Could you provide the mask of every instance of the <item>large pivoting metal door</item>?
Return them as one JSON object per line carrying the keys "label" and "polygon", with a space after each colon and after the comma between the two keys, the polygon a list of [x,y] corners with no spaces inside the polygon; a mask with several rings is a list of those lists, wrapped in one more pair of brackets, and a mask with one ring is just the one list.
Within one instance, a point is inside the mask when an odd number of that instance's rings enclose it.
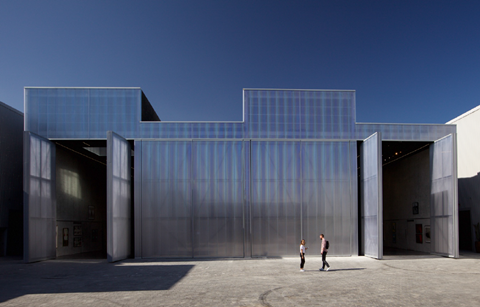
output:
{"label": "large pivoting metal door", "polygon": [[430,151],[431,173],[431,252],[457,258],[458,256],[458,248],[457,215],[458,211],[457,206],[457,179],[456,166],[455,135],[451,134],[431,144]]}
{"label": "large pivoting metal door", "polygon": [[383,259],[383,213],[382,168],[382,159],[381,134],[378,132],[363,141],[360,148],[360,166],[361,172],[360,176],[361,192],[361,213],[363,250],[365,255],[374,258],[379,259]]}
{"label": "large pivoting metal door", "polygon": [[107,135],[107,257],[109,262],[119,261],[126,258],[130,255],[132,243],[131,232],[131,213],[132,209],[131,200],[131,150],[129,142],[120,136],[108,130]]}
{"label": "large pivoting metal door", "polygon": [[55,145],[46,139],[28,131],[24,131],[24,184],[24,262],[32,262],[55,258],[56,256],[56,231],[55,227],[56,219],[56,200],[55,191],[56,187],[55,166]]}

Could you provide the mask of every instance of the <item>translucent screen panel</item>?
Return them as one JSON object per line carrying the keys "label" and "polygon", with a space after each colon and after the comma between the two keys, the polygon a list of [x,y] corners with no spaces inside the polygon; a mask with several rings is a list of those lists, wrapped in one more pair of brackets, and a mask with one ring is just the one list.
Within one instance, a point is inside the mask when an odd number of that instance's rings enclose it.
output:
{"label": "translucent screen panel", "polygon": [[140,118],[139,114],[141,98],[141,89],[73,88],[25,88],[25,129],[37,133],[42,136],[49,138],[105,138],[106,131],[113,130],[128,138],[138,137],[137,129]]}
{"label": "translucent screen panel", "polygon": [[244,203],[243,198],[244,176],[243,141],[223,141],[208,142],[194,141],[193,146],[193,161],[192,165],[193,183],[192,202],[194,210],[194,257],[244,257]]}
{"label": "translucent screen panel", "polygon": [[246,137],[257,138],[351,138],[354,132],[355,120],[355,91],[292,90],[245,90],[244,95],[245,121]]}
{"label": "translucent screen panel", "polygon": [[113,130],[126,138],[133,138],[138,136],[137,129],[140,118],[141,93],[141,89],[89,89],[89,100],[88,107],[89,121],[88,132],[90,138],[103,138],[105,131]]}
{"label": "translucent screen panel", "polygon": [[141,153],[142,182],[136,191],[141,191],[141,211],[142,257],[228,257],[297,255],[298,240],[302,238],[302,220],[304,234],[311,242],[310,246],[314,251],[317,236],[322,232],[336,245],[331,251],[334,255],[352,255],[351,242],[357,238],[356,225],[356,191],[351,187],[356,185],[356,142],[226,141],[144,141],[136,152]]}
{"label": "translucent screen panel", "polygon": [[246,136],[253,138],[298,138],[300,127],[300,106],[299,102],[301,93],[293,91],[250,90],[244,90],[244,112]]}
{"label": "translucent screen panel", "polygon": [[300,142],[251,142],[251,194],[252,256],[275,256],[294,255],[298,254],[298,245],[301,235],[301,165]]}
{"label": "translucent screen panel", "polygon": [[139,123],[137,137],[148,138],[211,138],[215,139],[234,138],[243,138],[244,132],[244,124],[240,122],[148,122]]}
{"label": "translucent screen panel", "polygon": [[385,124],[355,123],[355,91],[343,90],[244,90],[244,122],[141,122],[141,111],[142,91],[138,88],[25,88],[25,129],[48,138],[103,138],[106,130],[112,130],[127,138],[199,138],[230,139],[234,138],[323,139],[364,139],[375,132],[382,132],[385,140],[410,140],[433,141],[455,132],[455,125],[397,124]]}
{"label": "translucent screen panel", "polygon": [[383,241],[382,237],[383,231],[383,221],[382,172],[381,157],[382,159],[381,148],[381,133],[375,133],[364,141],[361,145],[360,150],[360,171],[362,222],[364,253],[367,256],[379,259],[383,258]]}
{"label": "translucent screen panel", "polygon": [[351,240],[357,236],[356,223],[351,222],[357,219],[354,209],[357,205],[356,198],[356,189],[352,189],[356,184],[355,178],[356,168],[356,148],[355,143],[343,142],[302,142],[302,172],[303,176],[302,195],[302,213],[303,237],[308,243],[310,253],[320,254],[319,236],[322,232],[332,244],[330,253],[336,255],[352,255]]}
{"label": "translucent screen panel", "polygon": [[130,254],[132,242],[131,229],[131,211],[132,207],[131,200],[131,153],[130,144],[122,137],[110,131],[107,134],[107,255],[109,262],[113,262],[127,258]]}
{"label": "translucent screen panel", "polygon": [[49,141],[30,132],[26,131],[24,133],[24,239],[24,261],[31,262],[54,258],[56,257],[55,225],[56,221],[56,195],[55,191],[56,187],[55,168],[55,145]]}
{"label": "translucent screen panel", "polygon": [[141,210],[142,220],[142,257],[146,258],[153,257],[192,257],[192,211],[191,200],[192,196],[191,177],[191,142],[181,141],[176,142],[148,141],[142,141],[142,179],[141,196],[142,206]]}
{"label": "translucent screen panel", "polygon": [[449,135],[431,145],[430,149],[431,171],[431,238],[432,252],[447,255],[453,257],[458,257],[458,245],[457,238],[458,236],[456,224],[457,208],[456,177],[455,142],[454,135]]}

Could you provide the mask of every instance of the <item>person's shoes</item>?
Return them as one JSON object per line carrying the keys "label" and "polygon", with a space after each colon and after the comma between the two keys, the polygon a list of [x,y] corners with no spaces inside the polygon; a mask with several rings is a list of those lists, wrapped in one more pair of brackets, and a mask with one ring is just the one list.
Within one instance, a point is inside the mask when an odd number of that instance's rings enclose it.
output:
{"label": "person's shoes", "polygon": [[304,272],[304,269],[300,269],[300,272]]}
{"label": "person's shoes", "polygon": [[324,271],[324,269],[322,268],[318,269],[321,271]]}
{"label": "person's shoes", "polygon": [[330,267],[327,267],[326,271],[329,271]]}

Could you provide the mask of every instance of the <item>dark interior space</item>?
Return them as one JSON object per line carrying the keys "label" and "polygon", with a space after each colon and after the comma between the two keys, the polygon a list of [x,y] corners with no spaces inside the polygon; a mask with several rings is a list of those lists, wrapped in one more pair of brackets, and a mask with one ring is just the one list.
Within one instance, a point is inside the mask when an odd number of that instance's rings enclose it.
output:
{"label": "dark interior space", "polygon": [[470,210],[463,210],[459,211],[459,249],[462,250],[472,251],[472,243],[471,214]]}
{"label": "dark interior space", "polygon": [[[382,174],[383,182],[382,186],[383,198],[383,255],[409,255],[426,254],[429,247],[426,238],[426,232],[429,228],[430,220],[429,200],[430,186],[429,142],[412,142],[382,141]],[[360,175],[361,175],[361,157],[360,148],[362,141],[357,142],[358,209],[359,227],[358,231],[359,255],[364,255],[363,240],[362,241],[363,227],[361,213],[362,207],[361,203],[362,195]],[[417,236],[419,241],[421,233],[423,243],[417,243]],[[414,212],[413,207],[420,209],[418,213]],[[420,228],[420,224],[422,232],[416,233]]]}
{"label": "dark interior space", "polygon": [[360,153],[360,148],[362,141],[357,141],[357,191],[358,219],[358,246],[359,256],[364,256],[364,245],[362,237],[363,235],[362,215],[361,196],[361,176],[360,167],[361,163],[360,158],[361,154]]}
{"label": "dark interior space", "polygon": [[21,256],[23,251],[23,210],[9,209],[9,229],[6,234],[6,239],[8,243],[6,250],[6,255],[11,256]]}
{"label": "dark interior space", "polygon": [[[57,225],[57,258],[63,259],[94,258],[107,258],[107,140],[62,140],[54,142],[56,146],[56,171]],[[133,191],[133,165],[134,161],[133,152],[134,141],[129,141],[132,151],[131,161],[132,169],[131,174],[132,178],[131,191],[131,216],[133,217],[133,203],[134,198]],[[132,217],[131,237],[133,242],[133,219]],[[131,255],[133,255],[134,243],[132,249]]]}
{"label": "dark interior space", "polygon": [[383,141],[382,146],[383,198],[383,255],[420,255],[430,253],[430,157],[429,150],[430,142],[399,142]]}
{"label": "dark interior space", "polygon": [[106,258],[106,168],[106,141],[54,141],[56,148],[56,184],[57,228],[57,258]]}

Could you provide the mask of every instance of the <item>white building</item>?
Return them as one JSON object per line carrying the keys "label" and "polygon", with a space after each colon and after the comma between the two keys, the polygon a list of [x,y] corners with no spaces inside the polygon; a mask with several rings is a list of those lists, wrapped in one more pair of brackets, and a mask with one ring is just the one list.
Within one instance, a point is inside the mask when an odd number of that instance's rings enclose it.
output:
{"label": "white building", "polygon": [[457,125],[457,152],[458,174],[458,189],[459,211],[459,248],[462,250],[474,250],[474,240],[479,238],[475,238],[473,224],[480,222],[480,106],[477,107],[467,112],[448,122],[447,124],[453,124]]}

